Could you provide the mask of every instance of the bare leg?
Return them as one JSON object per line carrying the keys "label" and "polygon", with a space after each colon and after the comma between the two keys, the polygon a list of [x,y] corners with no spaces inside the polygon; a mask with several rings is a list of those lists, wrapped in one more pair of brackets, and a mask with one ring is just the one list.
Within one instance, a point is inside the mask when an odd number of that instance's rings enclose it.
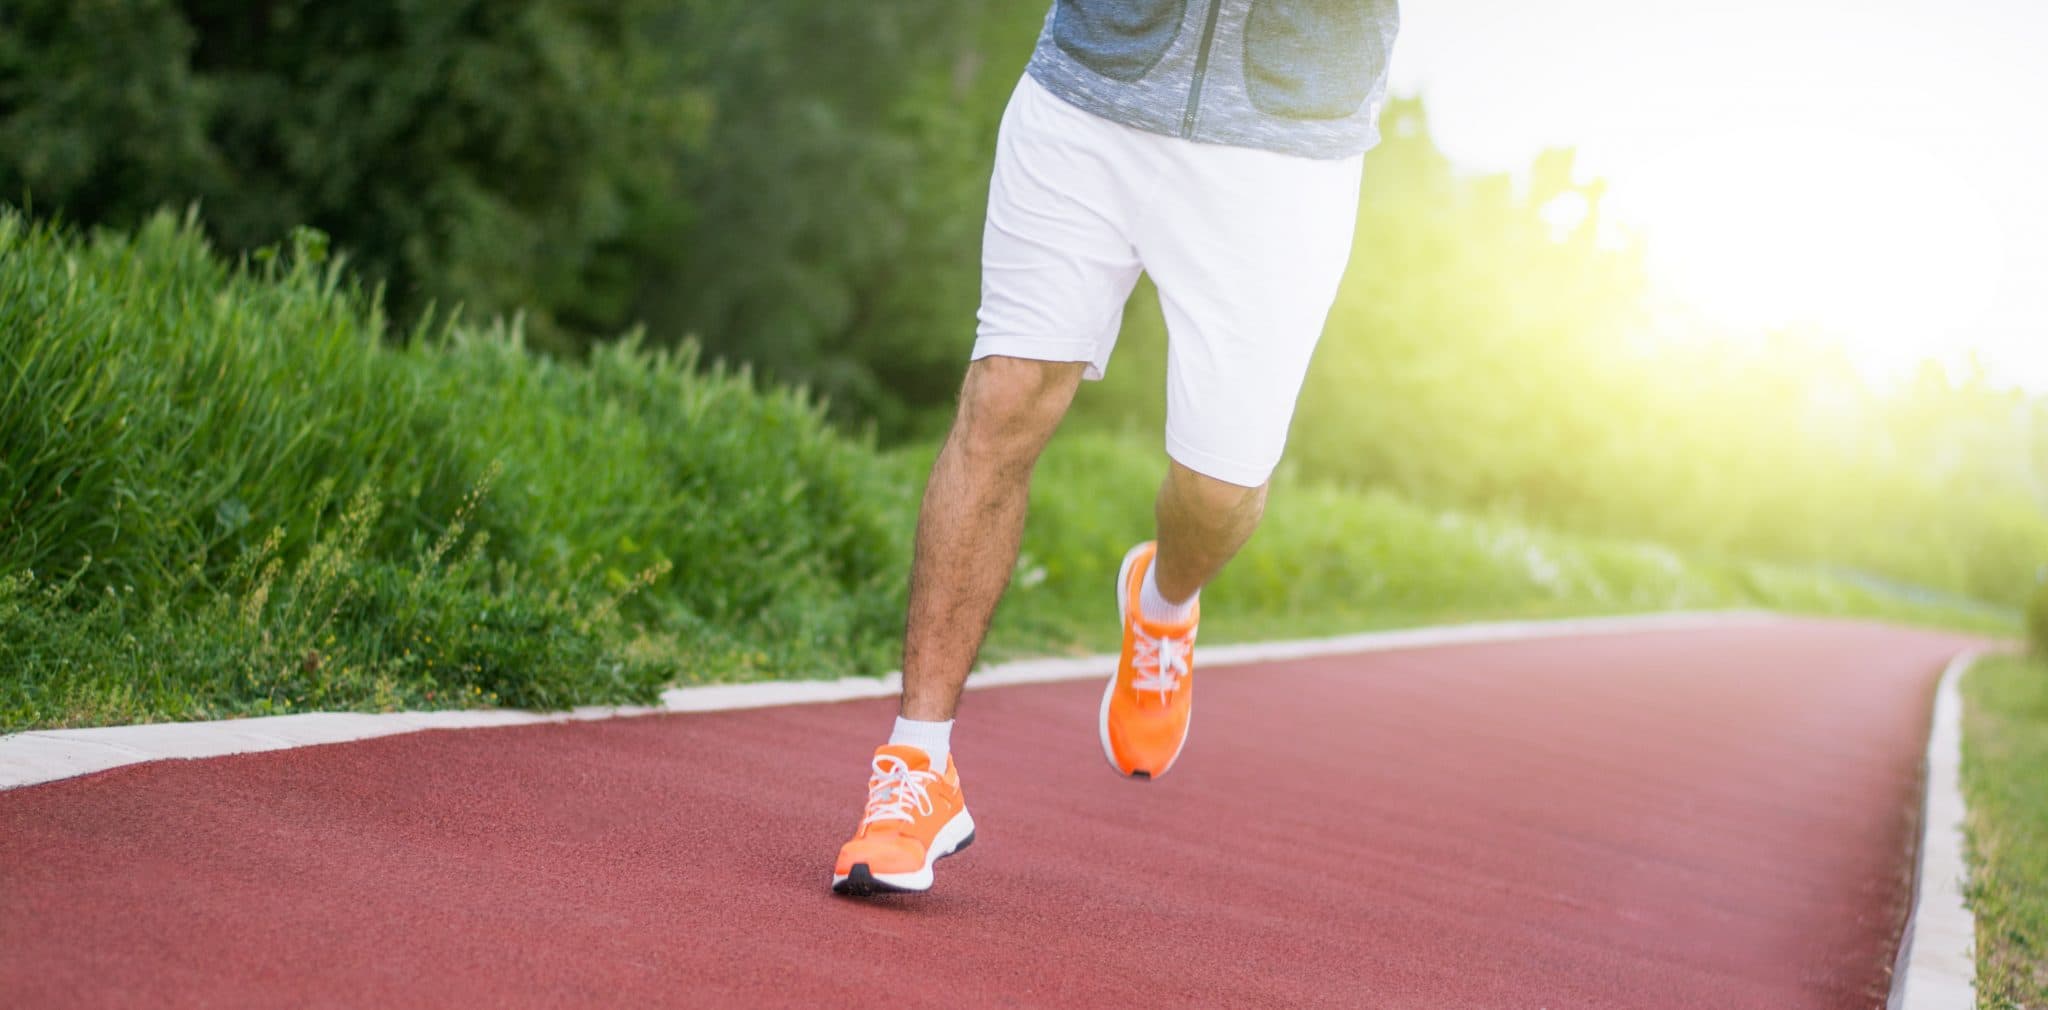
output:
{"label": "bare leg", "polygon": [[1079,362],[1042,362],[994,355],[971,363],[963,384],[959,410],[931,472],[921,505],[911,580],[904,650],[904,687],[900,711],[905,718],[927,721],[950,720],[995,608],[1012,575],[1023,533],[1031,471],[1071,402],[1086,365]]}
{"label": "bare leg", "polygon": [[1263,513],[1268,485],[1248,488],[1202,475],[1176,462],[1170,462],[1168,473],[1163,482],[1155,506],[1158,535],[1156,582],[1161,595],[1172,601],[1185,601],[1211,580],[1250,538]]}

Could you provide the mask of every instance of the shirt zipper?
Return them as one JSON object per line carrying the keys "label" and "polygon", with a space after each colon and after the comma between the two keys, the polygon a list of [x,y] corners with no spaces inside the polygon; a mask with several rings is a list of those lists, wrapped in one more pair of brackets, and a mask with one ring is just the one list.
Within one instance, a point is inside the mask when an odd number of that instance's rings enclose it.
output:
{"label": "shirt zipper", "polygon": [[1180,138],[1192,140],[1204,78],[1221,7],[1223,0],[1210,0],[1193,74],[1189,95],[1181,126]]}

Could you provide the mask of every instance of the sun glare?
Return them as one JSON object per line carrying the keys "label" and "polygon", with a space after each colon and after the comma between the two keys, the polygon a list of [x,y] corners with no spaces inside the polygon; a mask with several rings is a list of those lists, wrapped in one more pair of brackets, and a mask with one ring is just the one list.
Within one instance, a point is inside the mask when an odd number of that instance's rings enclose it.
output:
{"label": "sun glare", "polygon": [[[1898,376],[1930,358],[1954,367],[1975,357],[1992,379],[2048,391],[2048,185],[2048,131],[2039,130],[2039,98],[2048,94],[2048,65],[2032,49],[2048,24],[2048,9],[2033,0],[1898,0],[1877,5],[1837,0],[1732,0],[1709,7],[1644,4],[1636,0],[1563,0],[1537,5],[1501,0],[1438,0],[1404,7],[1403,36],[1394,64],[1394,89],[1424,98],[1434,138],[1462,169],[1490,172],[1524,170],[1545,147],[1574,147],[1580,170],[1607,182],[1603,229],[1617,221],[1645,242],[1655,279],[1689,309],[1728,325],[1730,338],[1753,337],[1760,328],[1794,326],[1833,335],[1872,377]],[[1553,227],[1569,227],[1574,209],[1545,208]]]}
{"label": "sun glare", "polygon": [[1997,216],[1968,185],[1965,168],[1942,163],[1940,157],[1854,133],[1810,129],[1765,131],[1705,137],[1627,166],[1631,178],[1614,186],[1613,211],[1647,236],[1651,267],[1660,284],[1737,330],[1792,326],[1814,327],[1845,342],[1861,366],[1876,375],[1895,374],[1985,329],[1994,295],[2004,286],[2007,255]]}

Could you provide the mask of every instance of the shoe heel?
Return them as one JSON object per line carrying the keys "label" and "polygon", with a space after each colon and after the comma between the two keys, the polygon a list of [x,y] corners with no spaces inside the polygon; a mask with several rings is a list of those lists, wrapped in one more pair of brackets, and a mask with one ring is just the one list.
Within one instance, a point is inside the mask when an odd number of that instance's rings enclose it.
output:
{"label": "shoe heel", "polygon": [[947,858],[953,855],[957,855],[972,845],[975,840],[975,835],[971,832],[963,838],[948,852],[935,858],[935,860]]}

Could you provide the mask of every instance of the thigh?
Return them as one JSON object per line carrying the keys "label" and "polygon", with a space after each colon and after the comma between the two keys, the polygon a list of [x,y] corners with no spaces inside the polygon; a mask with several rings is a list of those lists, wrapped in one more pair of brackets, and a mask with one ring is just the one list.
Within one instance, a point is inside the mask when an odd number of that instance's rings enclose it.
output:
{"label": "thigh", "polygon": [[1129,232],[1146,160],[1126,128],[1067,105],[1026,76],[1007,107],[999,134],[982,249],[982,296],[973,358],[1000,355],[1040,360],[1087,362],[1086,377],[1100,379],[1115,342],[1123,310],[1141,268]]}
{"label": "thigh", "polygon": [[1348,261],[1357,211],[1360,159],[1314,160],[1240,148],[1191,145],[1169,173],[1171,184],[1138,229],[1141,258],[1158,287],[1168,331],[1167,448],[1175,460],[1205,475],[1249,487],[1264,483],[1281,457],[1301,385]]}

